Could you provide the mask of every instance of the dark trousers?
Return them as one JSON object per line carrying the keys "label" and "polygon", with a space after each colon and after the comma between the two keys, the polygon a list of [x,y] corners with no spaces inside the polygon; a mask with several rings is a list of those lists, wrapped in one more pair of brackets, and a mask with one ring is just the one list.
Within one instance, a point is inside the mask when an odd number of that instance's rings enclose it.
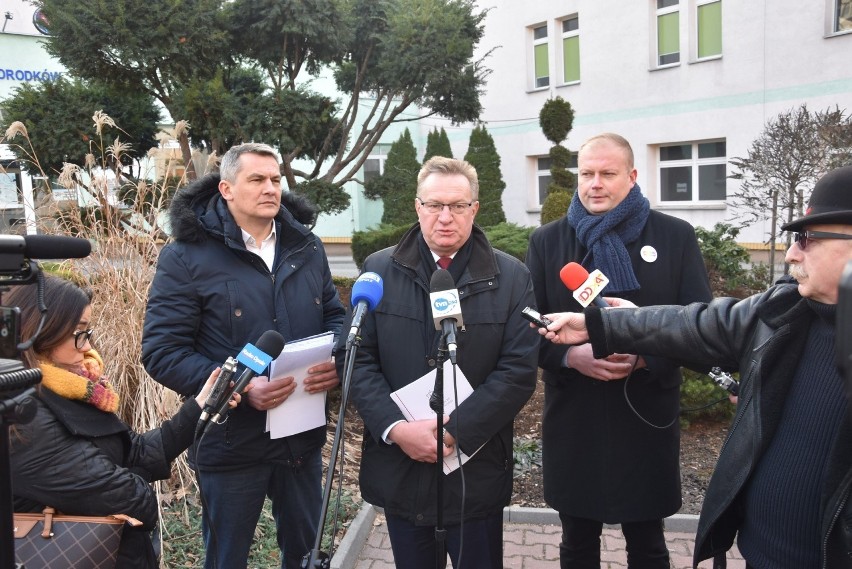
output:
{"label": "dark trousers", "polygon": [[317,449],[305,457],[298,468],[282,464],[264,463],[236,470],[200,472],[199,478],[205,502],[202,518],[202,529],[206,552],[204,569],[228,569],[245,568],[255,531],[266,497],[270,496],[277,532],[277,541],[282,554],[280,568],[285,569],[299,569],[303,556],[313,549],[322,503],[322,474],[321,449]]}
{"label": "dark trousers", "polygon": [[[502,534],[503,514],[499,512],[486,518],[467,521],[462,525],[446,525],[446,547],[454,569],[503,569]],[[402,569],[436,569],[436,559],[435,526],[418,526],[402,517],[386,515],[387,525],[396,567]]]}
{"label": "dark trousers", "polygon": [[[563,532],[560,547],[560,569],[600,569],[600,538],[603,527],[602,522],[560,514]],[[640,522],[622,523],[621,528],[626,542],[628,569],[670,569],[669,555],[665,539],[662,520],[653,520]]]}

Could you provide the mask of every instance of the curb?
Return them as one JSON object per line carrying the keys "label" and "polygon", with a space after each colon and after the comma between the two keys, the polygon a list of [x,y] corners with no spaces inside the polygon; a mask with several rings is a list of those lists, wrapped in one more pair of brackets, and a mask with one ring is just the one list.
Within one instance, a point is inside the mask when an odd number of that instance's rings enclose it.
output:
{"label": "curb", "polygon": [[[369,535],[376,517],[377,509],[368,503],[363,502],[358,514],[352,522],[330,562],[330,569],[353,569],[365,542]],[[523,524],[554,525],[560,525],[559,514],[555,510],[548,508],[538,508],[514,506],[504,507],[503,522]],[[692,514],[676,514],[665,519],[665,531],[695,534],[697,528],[699,516]],[[606,524],[610,528],[619,526]]]}
{"label": "curb", "polygon": [[330,569],[352,569],[357,562],[358,557],[371,530],[376,516],[376,508],[364,501],[359,512],[351,523],[333,556],[330,562]]}

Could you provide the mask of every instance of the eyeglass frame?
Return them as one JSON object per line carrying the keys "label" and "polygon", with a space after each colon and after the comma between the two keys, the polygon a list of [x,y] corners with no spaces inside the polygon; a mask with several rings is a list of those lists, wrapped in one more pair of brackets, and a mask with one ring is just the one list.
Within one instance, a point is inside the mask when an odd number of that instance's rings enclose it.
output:
{"label": "eyeglass frame", "polygon": [[[451,214],[458,215],[464,214],[476,201],[466,202],[445,203],[434,201],[424,201],[419,196],[415,198],[420,202],[422,207],[426,208],[427,213],[434,215],[442,213],[445,207],[448,208]],[[440,205],[440,209],[435,211],[430,211],[430,210]]]}
{"label": "eyeglass frame", "polygon": [[852,234],[845,234],[832,232],[816,231],[805,230],[800,232],[793,232],[793,239],[802,251],[806,251],[807,249],[809,240],[832,239],[852,240]]}
{"label": "eyeglass frame", "polygon": [[[87,342],[90,343],[94,332],[94,328],[90,328],[83,330],[78,330],[72,333],[72,335],[74,338],[75,348],[79,350],[84,348]],[[80,338],[84,338],[81,345]]]}

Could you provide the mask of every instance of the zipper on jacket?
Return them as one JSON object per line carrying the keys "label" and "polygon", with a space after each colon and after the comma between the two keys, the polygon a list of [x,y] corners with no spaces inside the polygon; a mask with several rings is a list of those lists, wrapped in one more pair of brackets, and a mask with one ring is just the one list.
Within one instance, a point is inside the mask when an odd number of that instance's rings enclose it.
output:
{"label": "zipper on jacket", "polygon": [[[827,569],[828,558],[827,557],[827,553],[829,537],[845,505],[848,500],[849,494],[847,493],[840,502],[837,507],[823,539],[822,548],[822,568]],[[850,551],[846,553],[849,555]]]}

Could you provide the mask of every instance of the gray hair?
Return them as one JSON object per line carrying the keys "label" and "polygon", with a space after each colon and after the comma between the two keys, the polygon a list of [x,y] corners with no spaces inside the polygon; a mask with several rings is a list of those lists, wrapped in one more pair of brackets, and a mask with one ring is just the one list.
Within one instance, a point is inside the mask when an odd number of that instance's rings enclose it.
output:
{"label": "gray hair", "polygon": [[461,160],[438,156],[434,156],[424,163],[418,175],[417,182],[417,194],[420,195],[420,189],[423,182],[430,174],[453,175],[460,174],[467,178],[469,182],[473,201],[477,201],[479,189],[478,178],[475,168],[468,162]]}
{"label": "gray hair", "polygon": [[244,154],[255,154],[274,157],[278,162],[278,156],[274,148],[269,145],[261,143],[244,143],[230,148],[223,156],[219,168],[220,178],[225,181],[234,183],[240,170],[240,157]]}

